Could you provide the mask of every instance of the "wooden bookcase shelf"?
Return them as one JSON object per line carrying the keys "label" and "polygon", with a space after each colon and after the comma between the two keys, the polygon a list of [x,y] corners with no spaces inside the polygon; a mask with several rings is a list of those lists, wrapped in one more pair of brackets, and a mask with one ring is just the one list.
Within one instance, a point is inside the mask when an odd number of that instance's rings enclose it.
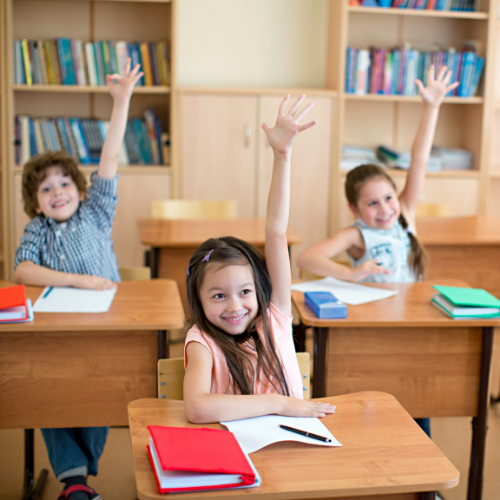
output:
{"label": "wooden bookcase shelf", "polygon": [[356,14],[392,15],[398,16],[419,17],[444,18],[457,19],[487,20],[489,16],[488,12],[467,12],[445,11],[439,11],[423,9],[419,10],[415,9],[391,8],[361,7],[349,6],[347,9],[349,13]]}
{"label": "wooden bookcase shelf", "polygon": [[[104,86],[91,86],[55,85],[38,85],[12,85],[12,90],[15,92],[44,92],[67,93],[97,93],[108,94],[108,89]],[[168,86],[137,86],[134,91],[135,94],[169,94],[172,89]]]}
{"label": "wooden bookcase shelf", "polygon": [[[174,25],[176,0],[72,0],[64,1],[42,0],[0,0],[2,15],[0,34],[4,49],[0,58],[0,70],[4,78],[6,109],[0,109],[5,117],[5,128],[1,131],[0,151],[5,151],[3,172],[8,194],[8,219],[0,228],[6,243],[4,253],[6,277],[13,278],[12,267],[14,253],[28,219],[23,212],[21,194],[22,166],[15,165],[14,146],[10,139],[15,136],[14,117],[19,114],[42,118],[47,117],[72,116],[84,118],[93,117],[103,120],[110,120],[112,101],[105,86],[49,85],[14,85],[13,43],[17,39],[50,39],[65,37],[86,41],[101,40],[114,40],[158,42],[167,41],[169,52],[171,81],[169,86],[140,86],[135,89],[130,106],[130,117],[143,117],[145,109],[154,108],[162,123],[162,130],[170,134],[172,152],[175,134],[175,107],[172,103],[176,80]],[[135,222],[137,218],[149,216],[150,200],[171,198],[174,161],[169,165],[135,165],[119,167],[120,177],[118,188],[118,203],[113,233],[116,254],[120,266],[143,265],[143,249],[136,234]],[[97,166],[80,166],[87,179]]]}
{"label": "wooden bookcase shelf", "polygon": [[[360,95],[345,93],[344,98],[348,101],[367,101],[390,102],[413,103],[420,103],[422,102],[419,96],[415,96],[371,94]],[[480,96],[475,97],[466,98],[456,97],[449,97],[444,100],[443,104],[482,104],[484,99]]]}

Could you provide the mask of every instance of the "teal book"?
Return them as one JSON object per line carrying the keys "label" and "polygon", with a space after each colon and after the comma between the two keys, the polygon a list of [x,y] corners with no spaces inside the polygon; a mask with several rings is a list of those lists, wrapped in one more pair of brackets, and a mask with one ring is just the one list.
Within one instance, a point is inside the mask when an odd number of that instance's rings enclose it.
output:
{"label": "teal book", "polygon": [[435,285],[434,287],[439,293],[435,294],[431,300],[433,304],[454,318],[487,318],[500,317],[500,300],[495,297],[485,290],[471,288],[443,286]]}

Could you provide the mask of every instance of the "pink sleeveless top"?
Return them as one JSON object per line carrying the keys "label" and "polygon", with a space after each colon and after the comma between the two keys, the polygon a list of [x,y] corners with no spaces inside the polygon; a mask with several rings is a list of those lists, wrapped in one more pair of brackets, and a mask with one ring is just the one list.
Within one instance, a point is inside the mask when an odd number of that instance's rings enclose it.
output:
{"label": "pink sleeveless top", "polygon": [[[303,399],[302,383],[292,336],[292,316],[287,316],[271,303],[268,312],[271,329],[277,351],[282,361],[289,390],[291,396],[299,399]],[[221,350],[213,340],[195,325],[188,332],[185,343],[184,355],[185,367],[187,367],[188,361],[186,351],[187,345],[191,342],[197,342],[203,345],[211,352],[213,359],[211,394],[234,394],[232,379],[229,372],[225,358]],[[263,377],[261,381],[257,376],[254,385],[254,394],[277,393],[271,383]],[[262,322],[257,328],[257,333],[265,346]],[[250,354],[255,370],[257,362],[256,357],[252,351]]]}

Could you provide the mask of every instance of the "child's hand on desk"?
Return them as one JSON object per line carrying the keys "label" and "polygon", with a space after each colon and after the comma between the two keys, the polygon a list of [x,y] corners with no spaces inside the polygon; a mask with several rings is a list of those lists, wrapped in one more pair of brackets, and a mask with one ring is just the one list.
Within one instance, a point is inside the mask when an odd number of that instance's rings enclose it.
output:
{"label": "child's hand on desk", "polygon": [[117,288],[117,284],[105,278],[95,276],[87,275],[74,275],[72,286],[76,288],[102,290],[114,289]]}
{"label": "child's hand on desk", "polygon": [[287,114],[286,109],[291,95],[287,95],[280,106],[275,126],[272,129],[267,123],[263,123],[262,127],[267,136],[270,145],[276,153],[287,154],[290,152],[295,137],[301,132],[311,127],[317,123],[315,120],[303,125],[297,124],[309,111],[313,106],[312,102],[299,112],[298,110],[302,102],[306,97],[303,93],[293,105]]}
{"label": "child's hand on desk", "polygon": [[131,96],[136,82],[143,76],[144,72],[139,72],[140,64],[137,64],[131,71],[131,59],[128,57],[123,75],[118,74],[106,75],[106,82],[111,95],[115,101],[122,101],[127,102]]}
{"label": "child's hand on desk", "polygon": [[388,275],[391,273],[387,269],[383,268],[377,260],[371,260],[364,262],[361,266],[351,269],[350,281],[359,281],[363,279],[372,274],[384,274]]}
{"label": "child's hand on desk", "polygon": [[436,79],[434,65],[431,65],[428,73],[428,84],[426,88],[421,81],[417,79],[415,81],[424,103],[436,108],[440,106],[444,98],[448,92],[456,88],[459,84],[457,81],[448,86],[448,84],[452,76],[452,71],[448,70],[446,66],[442,67]]}
{"label": "child's hand on desk", "polygon": [[275,395],[281,399],[280,403],[282,404],[281,410],[276,413],[279,415],[293,417],[324,417],[328,414],[334,413],[336,408],[328,403],[297,399],[298,398]]}

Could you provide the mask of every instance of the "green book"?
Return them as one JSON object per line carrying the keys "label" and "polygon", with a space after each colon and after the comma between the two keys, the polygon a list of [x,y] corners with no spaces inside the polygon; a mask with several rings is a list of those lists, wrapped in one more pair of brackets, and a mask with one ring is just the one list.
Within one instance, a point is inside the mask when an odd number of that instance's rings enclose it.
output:
{"label": "green book", "polygon": [[436,286],[433,287],[440,293],[435,294],[431,300],[433,304],[454,318],[490,318],[500,316],[500,300],[495,297],[488,292],[482,289],[477,289],[460,287]]}

